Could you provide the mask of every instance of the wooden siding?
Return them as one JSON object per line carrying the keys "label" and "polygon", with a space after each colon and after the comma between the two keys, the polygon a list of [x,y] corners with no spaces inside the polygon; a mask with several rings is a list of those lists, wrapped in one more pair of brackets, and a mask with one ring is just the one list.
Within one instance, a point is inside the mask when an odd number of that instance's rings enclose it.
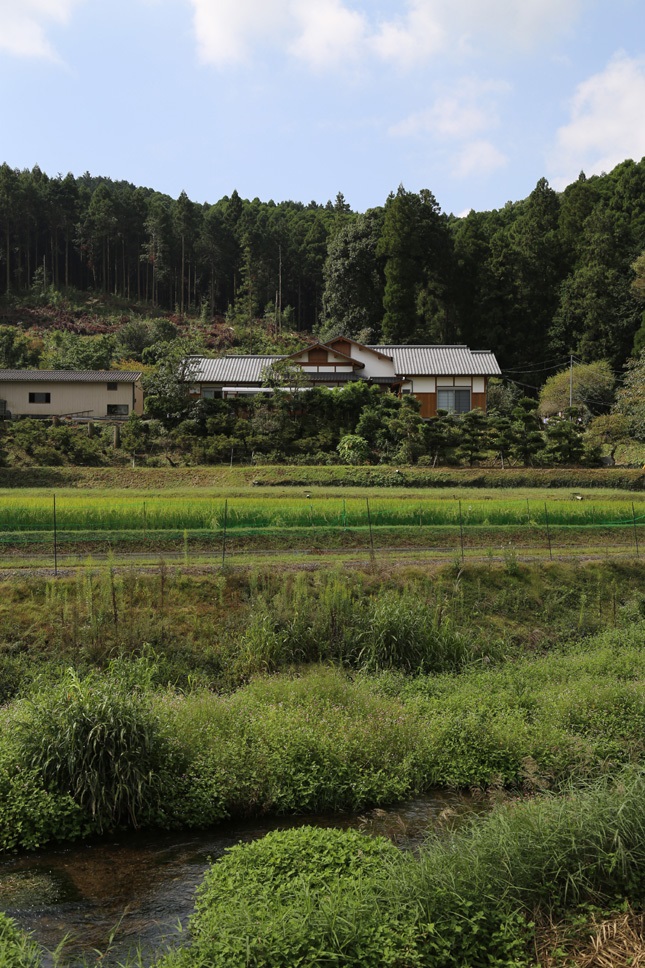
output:
{"label": "wooden siding", "polygon": [[327,351],[317,348],[309,350],[308,357],[308,362],[311,364],[328,364],[328,355]]}
{"label": "wooden siding", "polygon": [[429,418],[436,415],[436,393],[416,393],[414,395],[421,405],[420,415],[424,418]]}

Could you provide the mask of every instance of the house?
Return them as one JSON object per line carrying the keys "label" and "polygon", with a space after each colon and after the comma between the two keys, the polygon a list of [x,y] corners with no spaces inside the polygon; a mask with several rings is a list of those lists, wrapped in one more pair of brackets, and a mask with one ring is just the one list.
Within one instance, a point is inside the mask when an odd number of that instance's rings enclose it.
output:
{"label": "house", "polygon": [[288,356],[227,356],[216,359],[194,357],[189,361],[188,374],[191,396],[205,399],[238,397],[250,394],[273,393],[272,389],[264,385],[268,371],[277,363],[286,368],[301,372],[303,387],[320,386],[335,387],[360,380],[400,395],[411,394],[419,400],[422,418],[434,417],[438,409],[461,413],[478,408],[486,410],[488,380],[492,376],[501,376],[501,371],[493,352],[485,350],[471,350],[464,345],[363,345],[347,337],[340,336],[325,343],[319,342]]}
{"label": "house", "polygon": [[0,370],[0,417],[63,417],[97,419],[126,419],[131,412],[143,414],[143,394],[140,372],[121,371],[61,370],[6,370]]}

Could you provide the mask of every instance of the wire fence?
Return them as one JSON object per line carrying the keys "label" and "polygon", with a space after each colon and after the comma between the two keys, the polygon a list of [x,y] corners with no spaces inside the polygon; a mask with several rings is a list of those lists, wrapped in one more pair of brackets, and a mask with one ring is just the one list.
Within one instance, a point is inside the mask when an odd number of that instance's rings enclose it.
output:
{"label": "wire fence", "polygon": [[365,553],[373,560],[410,552],[428,557],[534,556],[559,557],[618,554],[640,556],[645,515],[632,501],[581,506],[578,501],[501,500],[497,502],[448,500],[398,506],[393,501],[373,502],[368,498],[334,502],[329,499],[281,502],[268,500],[244,505],[244,499],[198,503],[198,508],[179,500],[155,507],[154,502],[129,503],[126,509],[59,499],[54,495],[49,506],[13,505],[0,514],[0,556],[8,566],[17,558],[28,558],[51,564],[57,573],[60,561],[107,554],[122,557],[161,555],[182,557],[187,561],[213,560],[223,564],[237,556],[343,553]]}

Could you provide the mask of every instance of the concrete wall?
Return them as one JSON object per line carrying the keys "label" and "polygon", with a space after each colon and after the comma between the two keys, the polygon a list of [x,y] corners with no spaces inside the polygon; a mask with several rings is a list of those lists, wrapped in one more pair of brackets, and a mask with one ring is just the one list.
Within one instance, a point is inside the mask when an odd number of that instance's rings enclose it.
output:
{"label": "concrete wall", "polygon": [[[143,391],[133,383],[116,383],[117,390],[107,391],[107,383],[82,383],[49,381],[1,381],[0,386],[0,399],[6,400],[7,409],[15,416],[45,416],[80,415],[93,418],[104,418],[108,416],[107,405],[127,405],[129,412],[143,413]],[[50,403],[39,404],[29,402],[29,393],[50,393]]]}

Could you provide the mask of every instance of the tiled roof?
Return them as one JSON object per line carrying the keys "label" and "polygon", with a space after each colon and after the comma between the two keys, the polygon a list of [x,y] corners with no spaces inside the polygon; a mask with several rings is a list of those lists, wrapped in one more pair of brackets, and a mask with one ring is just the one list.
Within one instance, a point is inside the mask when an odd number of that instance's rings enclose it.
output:
{"label": "tiled roof", "polygon": [[395,373],[400,376],[497,376],[502,373],[492,351],[472,351],[465,345],[374,345],[370,348],[393,357]]}
{"label": "tiled roof", "polygon": [[125,383],[136,383],[141,377],[141,372],[133,371],[124,371],[110,370],[106,371],[94,370],[22,370],[0,369],[0,382],[39,382],[88,383],[104,383],[108,382]]}
{"label": "tiled roof", "polygon": [[191,358],[186,377],[189,382],[233,385],[236,384],[257,384],[262,382],[264,370],[276,362],[282,360],[284,356],[231,356],[214,359],[199,357]]}

